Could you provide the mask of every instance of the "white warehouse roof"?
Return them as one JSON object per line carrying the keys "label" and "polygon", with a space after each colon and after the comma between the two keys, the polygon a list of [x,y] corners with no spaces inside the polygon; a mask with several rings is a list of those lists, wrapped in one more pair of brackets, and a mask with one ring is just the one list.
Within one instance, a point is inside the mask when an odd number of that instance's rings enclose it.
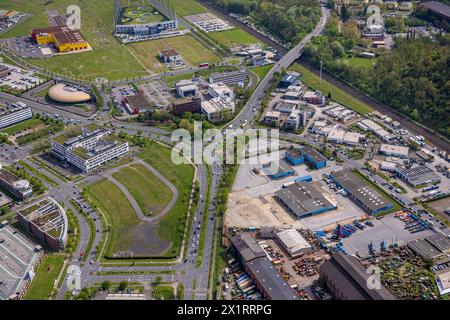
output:
{"label": "white warehouse roof", "polygon": [[293,256],[300,253],[311,249],[311,245],[303,238],[297,230],[293,229],[288,229],[277,233],[277,237],[282,244],[289,253]]}

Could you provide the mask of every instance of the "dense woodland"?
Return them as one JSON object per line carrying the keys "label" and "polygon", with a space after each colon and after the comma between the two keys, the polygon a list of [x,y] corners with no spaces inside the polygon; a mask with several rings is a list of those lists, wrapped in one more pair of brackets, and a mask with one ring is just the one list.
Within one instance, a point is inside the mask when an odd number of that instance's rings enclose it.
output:
{"label": "dense woodland", "polygon": [[207,0],[210,2],[224,8],[227,12],[248,15],[257,24],[264,27],[276,36],[287,42],[297,43],[308,33],[313,30],[320,18],[320,8],[318,0]]}
{"label": "dense woodland", "polygon": [[367,40],[363,39],[354,21],[349,20],[338,29],[339,21],[335,15],[329,22],[324,35],[314,38],[312,42],[305,50],[305,58],[317,66],[322,59],[325,68],[342,79],[353,84],[392,108],[401,112],[450,138],[450,36],[440,36],[434,41],[427,38],[418,38],[411,35],[404,39],[396,39],[394,48],[390,51],[382,53],[374,62],[373,66],[351,63],[351,56],[355,54],[357,49],[366,45]]}

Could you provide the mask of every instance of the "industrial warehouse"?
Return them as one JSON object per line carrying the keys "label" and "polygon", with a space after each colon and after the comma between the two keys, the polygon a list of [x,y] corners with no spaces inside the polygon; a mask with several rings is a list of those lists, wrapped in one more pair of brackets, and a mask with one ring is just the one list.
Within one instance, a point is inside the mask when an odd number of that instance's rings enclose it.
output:
{"label": "industrial warehouse", "polygon": [[51,44],[55,46],[55,47],[59,53],[65,53],[77,51],[85,51],[91,49],[87,41],[79,30],[75,29],[71,29],[65,25],[61,26],[60,25],[56,26],[48,27],[45,28],[33,29],[31,35],[35,42],[39,45],[47,45]]}
{"label": "industrial warehouse", "polygon": [[17,218],[23,227],[30,233],[35,236],[44,244],[55,250],[63,250],[66,246],[68,227],[68,222],[66,214],[63,208],[57,201],[50,197],[47,197],[31,204],[17,211]]}
{"label": "industrial warehouse", "polygon": [[276,195],[281,202],[295,215],[300,218],[332,210],[338,207],[325,197],[319,190],[309,183],[301,182],[295,182],[276,192]]}
{"label": "industrial warehouse", "polygon": [[233,251],[245,269],[256,284],[256,286],[262,293],[265,298],[273,300],[298,300],[298,297],[288,283],[283,279],[274,266],[268,259],[265,252],[250,234],[245,232],[236,236],[231,239]]}
{"label": "industrial warehouse", "polygon": [[357,177],[355,173],[345,168],[344,170],[337,172],[331,174],[330,177],[337,185],[345,190],[354,201],[370,214],[374,214],[393,208],[393,204],[390,202],[376,190],[366,184],[361,178]]}
{"label": "industrial warehouse", "polygon": [[327,286],[333,295],[335,299],[342,300],[395,300],[394,296],[385,288],[383,286],[379,289],[372,289],[368,288],[369,279],[370,273],[368,273],[362,264],[354,257],[338,252],[333,255],[331,259],[325,262],[321,267],[321,278],[326,282]]}

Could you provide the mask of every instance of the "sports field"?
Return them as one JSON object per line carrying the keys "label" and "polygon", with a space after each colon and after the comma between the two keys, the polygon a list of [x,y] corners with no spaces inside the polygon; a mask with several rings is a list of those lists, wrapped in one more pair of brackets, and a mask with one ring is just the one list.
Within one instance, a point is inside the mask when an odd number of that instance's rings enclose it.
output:
{"label": "sports field", "polygon": [[31,284],[24,297],[24,300],[48,300],[53,290],[55,280],[57,279],[62,269],[64,263],[65,255],[63,254],[49,254],[44,256],[44,257],[37,269],[36,275]]}
{"label": "sports field", "polygon": [[167,48],[173,48],[181,55],[184,61],[194,66],[198,66],[199,64],[207,62],[211,64],[217,63],[220,58],[211,50],[202,45],[201,43],[190,35],[167,38],[134,43],[126,45],[146,67],[154,72],[166,71],[166,69],[159,59],[158,55],[160,50]]}
{"label": "sports field", "polygon": [[121,23],[126,24],[138,24],[153,23],[160,22],[166,20],[164,16],[151,6],[149,5],[143,5],[138,1],[133,1],[131,6],[123,9],[123,13],[121,17]]}
{"label": "sports field", "polygon": [[228,48],[235,47],[239,45],[247,45],[251,44],[262,43],[258,39],[246,32],[241,29],[233,29],[229,30],[208,33],[207,36],[211,38],[220,44]]}
{"label": "sports field", "polygon": [[148,74],[143,65],[123,46],[112,36],[113,26],[112,18],[114,1],[106,0],[87,1],[77,0],[60,0],[56,1],[36,0],[17,0],[0,2],[0,9],[14,9],[33,14],[31,18],[1,36],[3,38],[28,35],[31,29],[49,26],[46,9],[57,10],[61,13],[65,13],[67,6],[72,4],[79,5],[81,10],[81,30],[94,50],[92,51],[59,56],[48,59],[29,59],[30,62],[51,71],[70,76],[89,80],[93,80],[98,77],[103,77],[113,80]]}
{"label": "sports field", "polygon": [[140,164],[136,164],[124,168],[113,174],[113,177],[126,187],[138,204],[146,216],[153,216],[160,213],[170,201],[173,195],[170,189],[157,177],[144,166]]}
{"label": "sports field", "polygon": [[308,86],[314,89],[318,89],[325,95],[331,94],[331,99],[357,112],[362,114],[370,112],[374,110],[371,107],[355,98],[344,91],[338,88],[332,84],[322,79],[321,83],[319,82],[320,78],[316,75],[301,65],[296,63],[288,69],[299,72],[301,75],[300,80]]}

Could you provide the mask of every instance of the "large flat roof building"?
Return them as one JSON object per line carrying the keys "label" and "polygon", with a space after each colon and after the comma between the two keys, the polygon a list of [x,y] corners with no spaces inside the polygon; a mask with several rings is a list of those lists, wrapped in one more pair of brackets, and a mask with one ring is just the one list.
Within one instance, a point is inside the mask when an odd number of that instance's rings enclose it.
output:
{"label": "large flat roof building", "polygon": [[419,186],[423,186],[432,183],[439,183],[441,180],[440,176],[436,173],[429,167],[425,165],[419,165],[409,168],[396,168],[396,172],[398,176],[409,184],[415,187]]}
{"label": "large flat roof building", "polygon": [[316,150],[306,146],[298,148],[294,147],[289,147],[285,154],[285,159],[294,165],[301,164],[305,162],[313,168],[318,169],[325,167],[327,165],[327,161],[326,157],[321,154]]}
{"label": "large flat roof building", "polygon": [[9,225],[4,226],[0,225],[0,300],[6,300],[10,299],[14,300],[22,298],[26,291],[35,274],[35,268],[40,261],[43,255],[42,250],[26,237]]}
{"label": "large flat roof building", "polygon": [[371,274],[367,272],[363,265],[353,256],[346,255],[341,252],[336,252],[331,259],[323,263],[320,268],[320,276],[326,283],[328,288],[336,300],[395,300],[395,298],[386,288],[382,286],[378,289],[369,289],[368,285],[370,282],[369,277]]}
{"label": "large flat roof building", "polygon": [[78,168],[85,173],[91,172],[102,165],[108,162],[125,155],[129,150],[128,142],[117,137],[110,136],[112,132],[93,124],[80,128],[66,132],[61,135],[54,138],[51,142],[52,146],[51,151],[54,156],[61,160],[64,160]]}
{"label": "large flat roof building", "polygon": [[312,250],[312,246],[303,238],[297,230],[293,229],[288,229],[277,233],[276,236],[278,240],[286,251],[287,251],[291,258],[295,258],[303,254]]}
{"label": "large flat roof building", "polygon": [[74,51],[85,50],[89,48],[89,44],[82,34],[80,30],[76,29],[71,29],[65,25],[63,26],[58,25],[44,28],[33,29],[31,34],[33,39],[40,45],[44,45],[53,44],[61,53]]}
{"label": "large flat roof building", "polygon": [[450,238],[445,236],[441,234],[436,234],[420,239],[416,239],[408,242],[407,246],[413,251],[417,254],[422,257],[426,260],[434,260],[443,257],[445,254],[450,253]]}
{"label": "large flat roof building", "polygon": [[277,300],[298,300],[299,298],[293,290],[276,269],[274,265],[268,259],[265,252],[251,235],[250,233],[243,232],[231,239],[232,247],[231,246],[233,252],[243,265],[245,270],[254,281],[256,286],[261,292],[266,299]]}
{"label": "large flat roof building", "polygon": [[385,197],[365,182],[362,178],[358,177],[355,173],[348,169],[345,169],[340,171],[330,174],[330,178],[340,187],[344,189],[348,193],[352,200],[369,213],[374,214],[393,208],[393,204]]}
{"label": "large flat roof building", "polygon": [[292,213],[299,218],[301,218],[317,214],[336,209],[338,207],[324,196],[319,190],[309,183],[305,182],[296,182],[283,188],[275,193],[278,198],[289,210]]}
{"label": "large flat roof building", "polygon": [[389,156],[393,156],[401,158],[407,158],[408,156],[409,151],[409,147],[392,145],[386,144],[382,144],[379,150],[380,153]]}
{"label": "large flat roof building", "polygon": [[30,107],[20,102],[15,104],[1,105],[0,108],[0,130],[7,127],[24,121],[28,119],[32,118],[33,115]]}
{"label": "large flat roof building", "polygon": [[65,211],[59,203],[51,197],[47,197],[31,204],[17,211],[17,218],[24,228],[29,232],[51,248],[55,250],[60,250],[64,249],[67,241],[68,221]]}

